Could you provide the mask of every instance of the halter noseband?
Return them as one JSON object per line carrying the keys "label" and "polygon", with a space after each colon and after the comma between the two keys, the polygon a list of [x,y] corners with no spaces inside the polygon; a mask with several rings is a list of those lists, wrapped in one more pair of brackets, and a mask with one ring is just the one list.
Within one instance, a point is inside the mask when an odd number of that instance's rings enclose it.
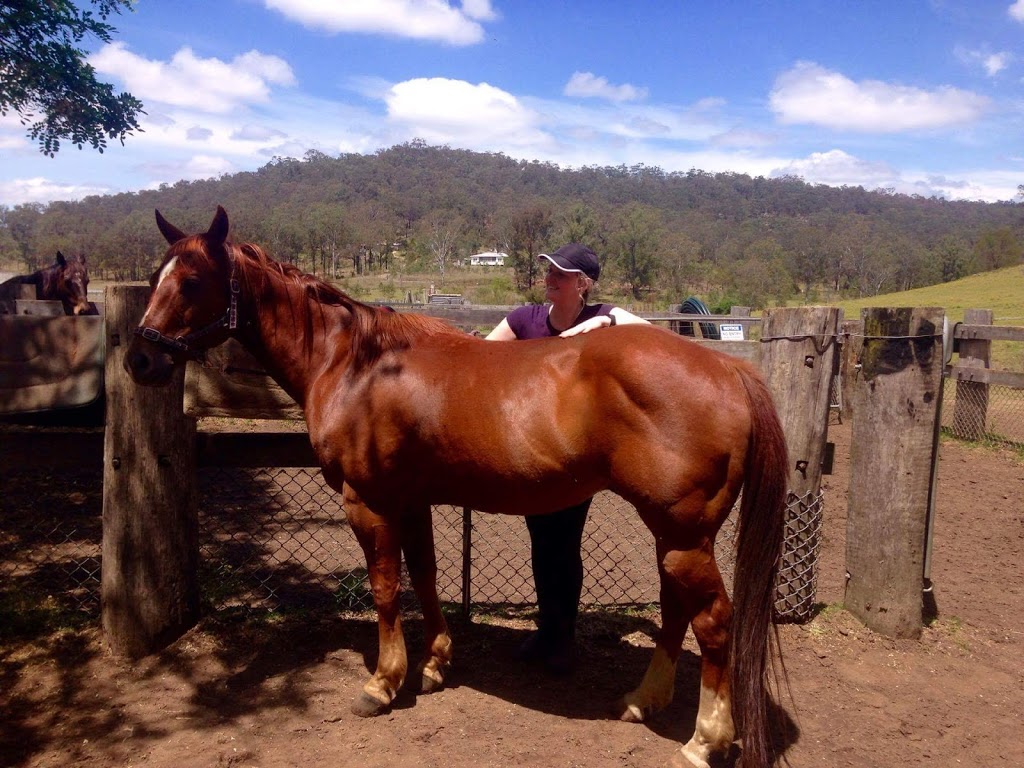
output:
{"label": "halter noseband", "polygon": [[172,338],[151,327],[138,325],[132,333],[148,341],[168,347],[192,360],[204,360],[206,349],[195,349],[192,345],[199,340],[215,332],[225,329],[232,331],[237,328],[238,302],[240,291],[240,284],[237,278],[236,260],[231,259],[231,272],[229,280],[230,296],[228,308],[222,316],[205,327],[186,335]]}

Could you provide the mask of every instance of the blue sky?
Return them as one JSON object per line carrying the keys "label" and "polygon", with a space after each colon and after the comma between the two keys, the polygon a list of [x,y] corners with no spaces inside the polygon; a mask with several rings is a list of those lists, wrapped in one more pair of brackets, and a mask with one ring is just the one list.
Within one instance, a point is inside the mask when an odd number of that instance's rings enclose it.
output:
{"label": "blue sky", "polygon": [[797,175],[812,183],[887,188],[910,194],[985,201],[1012,200],[1024,178],[1024,0],[864,0],[857,2],[741,2],[590,0],[137,0],[135,11],[112,19],[119,32],[111,46],[90,41],[90,61],[104,79],[144,101],[143,132],[100,153],[64,144],[55,159],[42,156],[12,114],[0,120],[0,205],[75,199],[257,169],[276,156],[301,158],[307,151],[368,153],[416,138],[435,144],[551,162],[566,167],[646,164],[670,171],[736,172],[759,176]]}

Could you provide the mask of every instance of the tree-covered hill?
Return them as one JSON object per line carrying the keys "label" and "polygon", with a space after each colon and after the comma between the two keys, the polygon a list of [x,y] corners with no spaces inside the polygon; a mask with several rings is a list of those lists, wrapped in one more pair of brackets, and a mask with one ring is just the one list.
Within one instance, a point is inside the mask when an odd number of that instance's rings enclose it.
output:
{"label": "tree-covered hill", "polygon": [[700,293],[715,302],[762,306],[801,294],[804,299],[827,295],[865,296],[933,284],[1021,262],[1024,239],[1024,205],[959,202],[808,184],[797,178],[766,179],[731,173],[667,173],[644,165],[561,170],[555,165],[411,142],[370,155],[309,153],[301,160],[276,158],[257,171],[68,203],[0,207],[0,259],[14,269],[34,268],[51,260],[55,251],[87,254],[93,273],[112,279],[140,279],[148,275],[165,249],[152,217],[155,207],[184,229],[205,229],[218,203],[228,210],[236,239],[257,241],[275,256],[332,279],[354,274],[429,271],[442,274],[449,265],[483,249],[510,253],[516,290],[525,295],[540,276],[535,255],[572,239],[590,244],[603,260],[603,284],[637,300],[668,304],[687,293]]}

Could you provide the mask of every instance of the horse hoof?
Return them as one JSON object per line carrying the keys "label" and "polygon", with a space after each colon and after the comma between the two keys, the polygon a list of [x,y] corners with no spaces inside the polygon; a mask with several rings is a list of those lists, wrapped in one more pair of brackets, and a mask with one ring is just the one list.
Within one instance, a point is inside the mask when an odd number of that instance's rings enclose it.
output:
{"label": "horse hoof", "polygon": [[442,689],[444,684],[443,680],[439,680],[426,673],[421,676],[421,682],[420,693],[427,694],[436,692]]}
{"label": "horse hoof", "polygon": [[351,706],[352,713],[360,717],[373,717],[384,713],[389,709],[389,705],[384,703],[362,691]]}
{"label": "horse hoof", "polygon": [[644,721],[645,717],[643,709],[636,705],[625,701],[619,701],[617,708],[617,715],[619,720],[626,722],[640,723]]}
{"label": "horse hoof", "polygon": [[426,663],[421,663],[418,670],[419,674],[419,688],[416,693],[424,694],[428,694],[436,692],[442,689],[444,685],[444,675],[442,671]]}

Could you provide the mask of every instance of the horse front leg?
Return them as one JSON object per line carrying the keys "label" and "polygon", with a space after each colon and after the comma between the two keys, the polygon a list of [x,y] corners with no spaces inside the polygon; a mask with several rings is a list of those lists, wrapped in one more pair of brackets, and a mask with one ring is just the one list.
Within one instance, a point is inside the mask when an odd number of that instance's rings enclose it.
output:
{"label": "horse front leg", "polygon": [[445,675],[452,658],[452,641],[441,609],[436,586],[437,567],[432,524],[432,511],[428,504],[405,511],[402,526],[402,547],[411,582],[417,594],[423,612],[425,629],[425,647],[424,656],[417,668],[420,675],[420,690],[425,693],[433,692],[443,687]]}
{"label": "horse front leg", "polygon": [[352,705],[352,713],[364,717],[375,716],[387,711],[404,681],[407,670],[407,657],[400,616],[401,536],[398,520],[379,515],[368,508],[347,484],[344,493],[344,506],[349,523],[363,551],[366,560],[370,585],[378,616],[379,650],[376,671]]}

